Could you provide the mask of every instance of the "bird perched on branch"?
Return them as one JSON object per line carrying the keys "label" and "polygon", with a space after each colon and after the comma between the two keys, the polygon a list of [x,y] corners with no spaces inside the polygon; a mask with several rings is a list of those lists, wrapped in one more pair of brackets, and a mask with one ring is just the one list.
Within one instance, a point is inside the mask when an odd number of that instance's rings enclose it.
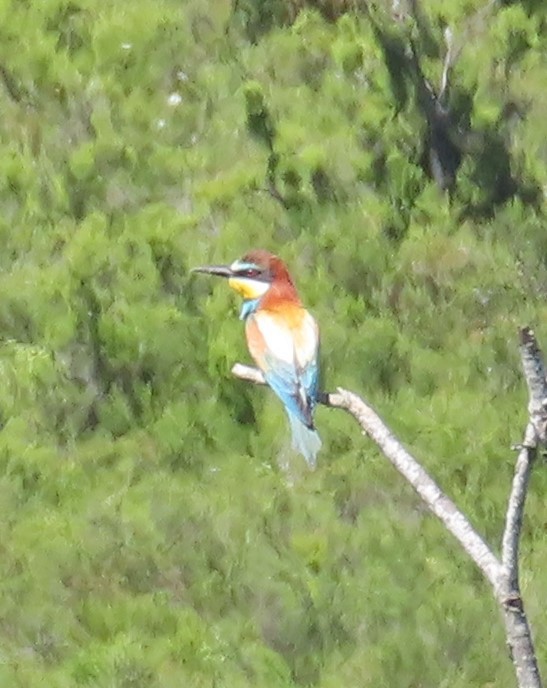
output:
{"label": "bird perched on branch", "polygon": [[192,271],[220,276],[228,279],[228,284],[244,298],[239,318],[245,321],[245,329],[248,348],[256,364],[263,374],[268,384],[283,403],[292,429],[293,447],[302,454],[311,468],[315,467],[317,454],[321,446],[321,441],[314,425],[313,415],[318,393],[318,358],[319,336],[317,322],[303,306],[284,262],[278,257],[264,250],[253,250],[229,266],[205,266],[196,268]]}

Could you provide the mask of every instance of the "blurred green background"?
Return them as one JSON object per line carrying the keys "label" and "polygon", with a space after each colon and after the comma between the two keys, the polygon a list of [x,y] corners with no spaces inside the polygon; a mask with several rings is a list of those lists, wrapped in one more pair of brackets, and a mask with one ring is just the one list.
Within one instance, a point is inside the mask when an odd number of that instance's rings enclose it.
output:
{"label": "blurred green background", "polygon": [[[368,399],[497,551],[518,441],[525,426],[527,396],[518,358],[517,326],[532,324],[547,351],[547,239],[544,194],[547,184],[547,15],[544,1],[497,2],[430,0],[419,21],[406,17],[405,3],[364,5],[340,0],[132,0],[0,0],[0,599],[0,684],[7,687],[234,688],[246,687],[507,688],[515,684],[498,609],[478,572],[351,419],[339,411],[318,408],[317,423],[324,445],[315,474],[290,450],[286,419],[274,395],[230,376],[232,363],[248,361],[236,300],[224,283],[188,276],[192,265],[232,261],[253,246],[271,249],[286,259],[305,302],[321,324],[325,387],[345,386]],[[522,544],[522,586],[542,668],[547,671],[547,470],[538,463],[531,484]],[[462,46],[446,97],[447,127],[428,119],[423,79],[440,89],[447,25]],[[450,154],[443,182],[429,163],[438,140]]]}

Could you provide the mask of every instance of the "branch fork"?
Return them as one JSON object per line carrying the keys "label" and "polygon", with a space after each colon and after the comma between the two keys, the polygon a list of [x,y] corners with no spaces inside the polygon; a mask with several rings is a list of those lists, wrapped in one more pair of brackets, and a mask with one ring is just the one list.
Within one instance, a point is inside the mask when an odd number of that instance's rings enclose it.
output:
{"label": "branch fork", "polygon": [[[501,546],[501,556],[497,556],[451,499],[446,495],[421,465],[406,449],[372,408],[355,393],[338,387],[335,393],[321,393],[317,402],[323,405],[344,410],[354,417],[364,434],[377,444],[383,454],[416,491],[431,512],[437,516],[477,566],[489,584],[504,616],[509,653],[513,662],[519,688],[543,688],[531,635],[520,590],[518,572],[519,548],[525,501],[533,463],[539,446],[547,443],[547,380],[542,354],[532,329],[524,327],[519,330],[521,360],[529,391],[528,422],[515,464],[515,470],[509,497]],[[257,384],[267,384],[260,370],[237,363],[231,371],[238,378]]]}

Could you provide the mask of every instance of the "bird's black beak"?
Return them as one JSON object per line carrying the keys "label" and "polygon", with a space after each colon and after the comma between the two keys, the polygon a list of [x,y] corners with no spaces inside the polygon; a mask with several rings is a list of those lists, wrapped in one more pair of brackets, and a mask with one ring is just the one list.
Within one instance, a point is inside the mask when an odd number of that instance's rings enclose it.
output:
{"label": "bird's black beak", "polygon": [[190,271],[193,273],[202,273],[214,275],[223,277],[228,278],[232,277],[234,273],[229,266],[215,265],[211,266],[203,266],[194,268]]}

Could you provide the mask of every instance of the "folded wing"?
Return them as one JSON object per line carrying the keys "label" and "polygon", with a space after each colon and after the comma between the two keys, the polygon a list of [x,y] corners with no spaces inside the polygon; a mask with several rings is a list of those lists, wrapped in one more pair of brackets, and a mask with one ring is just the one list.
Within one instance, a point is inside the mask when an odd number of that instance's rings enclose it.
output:
{"label": "folded wing", "polygon": [[296,417],[308,428],[313,429],[313,410],[316,400],[318,388],[318,369],[317,360],[319,340],[317,326],[312,316],[304,308],[296,307],[284,313],[265,311],[259,311],[249,317],[246,322],[246,331],[249,350],[259,368],[261,369],[269,385],[283,402],[288,412]]}

